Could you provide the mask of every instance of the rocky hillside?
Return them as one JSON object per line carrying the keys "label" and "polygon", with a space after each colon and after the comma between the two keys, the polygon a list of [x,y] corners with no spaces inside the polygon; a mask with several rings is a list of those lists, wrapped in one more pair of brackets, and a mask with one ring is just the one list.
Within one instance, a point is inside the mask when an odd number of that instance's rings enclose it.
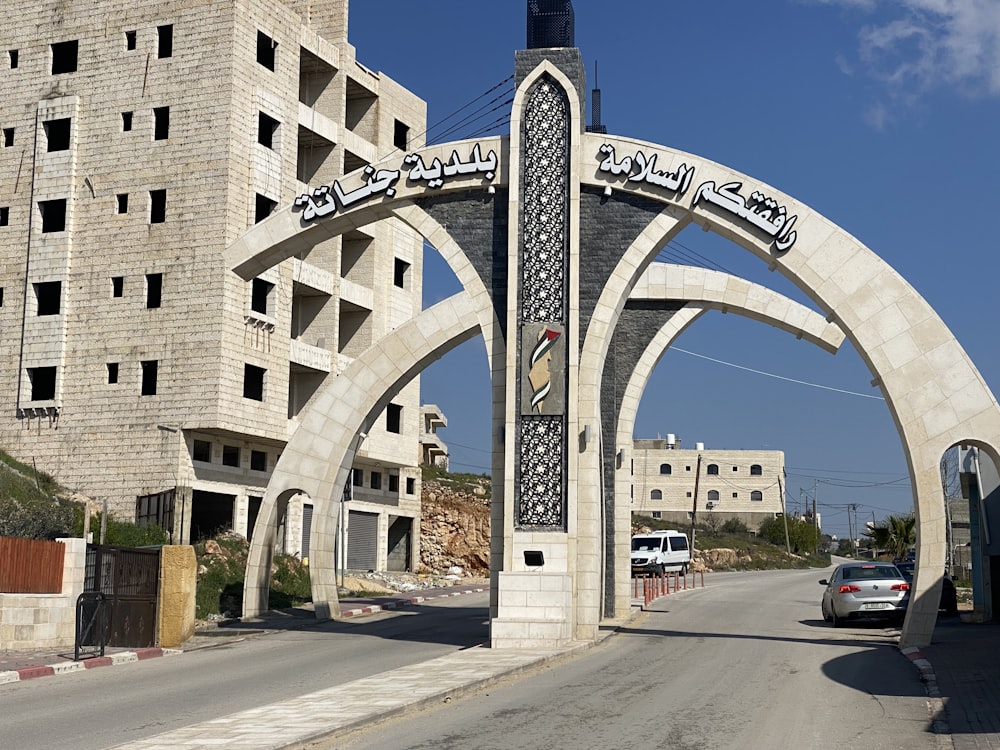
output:
{"label": "rocky hillside", "polygon": [[465,576],[480,577],[489,576],[490,536],[490,482],[488,478],[469,475],[452,475],[440,473],[434,478],[425,478],[422,485],[421,550],[421,573],[443,573],[454,567],[461,568]]}

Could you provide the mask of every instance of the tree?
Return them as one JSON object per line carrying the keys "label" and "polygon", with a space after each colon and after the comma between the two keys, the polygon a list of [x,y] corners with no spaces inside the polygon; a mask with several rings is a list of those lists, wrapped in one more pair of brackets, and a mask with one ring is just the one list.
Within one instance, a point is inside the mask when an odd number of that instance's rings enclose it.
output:
{"label": "tree", "polygon": [[[805,554],[811,553],[817,548],[818,534],[815,526],[811,523],[801,519],[789,517],[787,521],[788,525],[788,539],[794,553]],[[781,516],[765,520],[759,528],[759,535],[767,541],[781,547],[785,547],[785,519]]]}
{"label": "tree", "polygon": [[911,514],[906,516],[889,515],[882,522],[875,524],[863,533],[871,542],[875,548],[889,554],[895,559],[902,559],[906,557],[909,551],[916,544],[916,521],[914,516]]}

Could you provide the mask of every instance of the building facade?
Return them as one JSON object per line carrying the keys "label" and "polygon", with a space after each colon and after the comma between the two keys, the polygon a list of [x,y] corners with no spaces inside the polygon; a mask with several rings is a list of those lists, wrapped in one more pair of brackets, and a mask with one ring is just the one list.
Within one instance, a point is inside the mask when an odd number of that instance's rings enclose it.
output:
{"label": "building facade", "polygon": [[[0,447],[79,492],[108,503],[113,515],[163,525],[176,543],[189,543],[226,528],[249,536],[272,468],[312,396],[368,346],[421,310],[422,239],[399,221],[383,220],[311,247],[246,283],[223,263],[223,250],[248,229],[313,186],[423,145],[426,104],[394,81],[359,64],[347,37],[348,0],[324,2],[169,0],[151,5],[132,0],[12,5],[2,45],[5,96],[0,106],[0,399]],[[357,454],[345,534],[347,563],[360,568],[415,566],[419,544],[419,383],[415,380],[394,397]],[[311,502],[300,497],[284,512],[284,551],[308,556]]]}
{"label": "building facade", "polygon": [[697,513],[697,523],[722,523],[731,519],[742,521],[750,530],[756,530],[762,522],[783,512],[782,492],[783,488],[784,454],[780,451],[732,450],[707,449],[700,445],[694,449],[683,449],[673,435],[663,439],[636,439],[633,444],[632,511],[636,514],[664,520],[683,528],[691,523],[692,513]]}

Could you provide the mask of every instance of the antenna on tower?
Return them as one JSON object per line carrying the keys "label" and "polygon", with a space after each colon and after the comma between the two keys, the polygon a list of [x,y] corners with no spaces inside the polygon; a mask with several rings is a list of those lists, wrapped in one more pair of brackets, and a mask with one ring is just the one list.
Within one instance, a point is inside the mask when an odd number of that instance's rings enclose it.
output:
{"label": "antenna on tower", "polygon": [[600,134],[607,134],[607,127],[601,123],[601,91],[598,86],[597,71],[597,62],[595,59],[594,87],[591,93],[591,124],[586,126],[585,131]]}

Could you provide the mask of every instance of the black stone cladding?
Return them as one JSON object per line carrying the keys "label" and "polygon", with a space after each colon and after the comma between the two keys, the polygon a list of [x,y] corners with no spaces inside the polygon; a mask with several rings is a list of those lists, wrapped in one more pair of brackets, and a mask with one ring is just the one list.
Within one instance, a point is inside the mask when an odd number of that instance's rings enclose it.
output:
{"label": "black stone cladding", "polygon": [[677,311],[686,305],[682,300],[628,305],[623,309],[608,349],[602,374],[601,394],[602,456],[604,519],[605,530],[605,594],[604,607],[606,616],[613,616],[615,604],[614,596],[615,568],[614,540],[615,532],[615,478],[618,446],[614,443],[621,406],[621,398],[640,358],[652,339]]}
{"label": "black stone cladding", "polygon": [[[582,107],[586,101],[586,79],[580,50],[576,48],[547,48],[539,49],[518,50],[515,54],[515,86],[519,86],[534,69],[545,60],[552,62],[554,66],[567,76],[573,84]],[[584,130],[585,120],[581,111],[580,132]]]}
{"label": "black stone cladding", "polygon": [[508,190],[498,188],[494,195],[462,193],[416,199],[415,203],[445,228],[461,248],[477,271],[491,297],[503,339],[507,341],[507,278]]}

